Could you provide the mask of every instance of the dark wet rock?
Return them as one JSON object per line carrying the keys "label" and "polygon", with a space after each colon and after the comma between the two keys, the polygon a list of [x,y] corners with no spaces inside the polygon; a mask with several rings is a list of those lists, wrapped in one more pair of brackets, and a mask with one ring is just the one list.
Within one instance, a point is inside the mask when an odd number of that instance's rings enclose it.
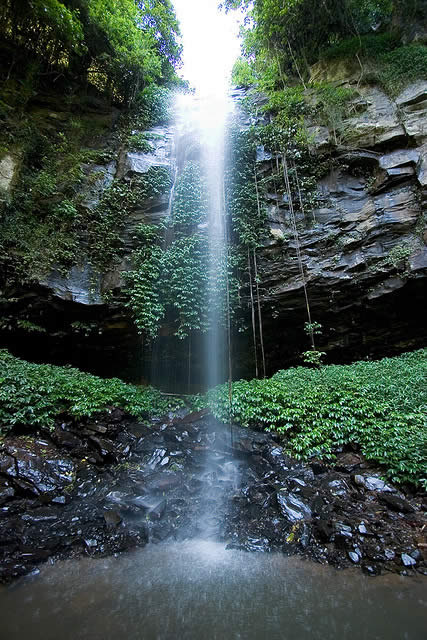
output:
{"label": "dark wet rock", "polygon": [[376,576],[381,574],[381,569],[378,565],[369,563],[366,563],[362,564],[362,570],[366,575],[371,576]]}
{"label": "dark wet rock", "polygon": [[162,449],[158,448],[160,449],[155,449],[155,450],[152,454],[147,463],[147,466],[152,469],[155,469],[160,463],[161,465],[162,460],[166,454],[166,449]]}
{"label": "dark wet rock", "polygon": [[14,458],[6,453],[1,451],[0,456],[0,473],[5,475],[11,478],[17,477],[18,474],[16,466],[16,462]]}
{"label": "dark wet rock", "polygon": [[275,445],[271,446],[271,444],[267,449],[264,455],[267,461],[275,465],[281,466],[286,465],[287,456],[285,456],[284,452],[282,447]]}
{"label": "dark wet rock", "polygon": [[325,464],[319,461],[315,461],[311,463],[311,467],[315,475],[319,475],[327,472],[328,468]]}
{"label": "dark wet rock", "polygon": [[340,544],[344,543],[353,538],[352,527],[341,522],[338,521],[333,523],[334,537],[336,542]]}
{"label": "dark wet rock", "polygon": [[59,515],[54,509],[45,507],[47,508],[41,508],[35,509],[29,513],[22,514],[22,520],[33,523],[37,523],[50,521],[50,522],[58,520]]}
{"label": "dark wet rock", "polygon": [[6,481],[3,481],[0,477],[0,506],[7,502],[9,500],[14,497],[15,493],[15,491],[11,485]]}
{"label": "dark wet rock", "polygon": [[348,494],[349,488],[347,484],[344,480],[340,479],[335,479],[327,483],[328,488],[330,492],[333,496],[344,496]]}
{"label": "dark wet rock", "polygon": [[87,548],[90,549],[98,547],[99,542],[95,539],[85,539],[84,541]]}
{"label": "dark wet rock", "polygon": [[90,424],[86,424],[86,430],[93,431],[96,433],[102,434],[106,434],[108,430],[106,426],[101,424],[95,423],[88,423]]}
{"label": "dark wet rock", "polygon": [[385,504],[394,511],[404,513],[413,513],[415,510],[413,506],[409,502],[403,498],[395,494],[383,493],[380,497],[380,501]]}
{"label": "dark wet rock", "polygon": [[122,518],[117,511],[113,510],[105,510],[103,515],[107,526],[110,527],[115,527],[117,526],[122,522]]}
{"label": "dark wet rock", "polygon": [[41,443],[32,442],[27,449],[25,440],[17,439],[6,446],[7,454],[2,456],[1,472],[6,475],[18,490],[31,492],[37,495],[48,495],[61,491],[73,481],[75,470],[73,462],[66,458],[58,456],[58,452],[50,446],[45,446]]}
{"label": "dark wet rock", "polygon": [[298,531],[298,537],[297,535],[298,542],[302,549],[305,550],[309,547],[311,539],[311,529],[310,527],[307,523],[303,522]]}
{"label": "dark wet rock", "polygon": [[354,480],[355,484],[363,487],[369,491],[386,492],[393,492],[396,490],[389,485],[388,485],[381,479],[375,476],[369,476],[355,475]]}
{"label": "dark wet rock", "polygon": [[361,535],[372,535],[367,528],[363,522],[358,525],[358,530]]}
{"label": "dark wet rock", "polygon": [[405,567],[411,567],[416,565],[418,561],[411,556],[406,553],[402,553],[401,555],[401,559],[402,563]]}
{"label": "dark wet rock", "polygon": [[[167,491],[177,486],[181,482],[181,478],[179,474],[171,471],[164,471],[146,479],[146,487],[152,491],[163,492]],[[194,478],[193,484],[197,482],[198,488],[201,486],[200,481],[196,481]]]}
{"label": "dark wet rock", "polygon": [[[352,483],[348,474],[356,459],[341,454],[341,469],[312,461],[309,465],[293,460],[271,435],[234,427],[232,442],[229,428],[217,424],[211,416],[202,416],[193,421],[157,420],[148,427],[134,423],[127,429],[127,415],[108,412],[94,421],[85,420],[81,426],[70,422],[59,422],[51,436],[25,441],[16,437],[6,438],[0,451],[0,459],[6,474],[0,471],[1,490],[6,492],[0,511],[0,578],[6,580],[30,571],[48,557],[68,557],[82,554],[103,555],[169,539],[180,540],[204,536],[230,542],[229,547],[257,551],[282,551],[287,554],[298,554],[339,567],[354,565],[373,575],[384,566],[390,571],[402,572],[401,554],[407,554],[417,564],[408,566],[409,573],[426,571],[426,564],[421,555],[413,555],[422,539],[423,522],[419,507],[421,498],[410,499],[388,486],[379,485],[378,471],[361,462],[363,484]],[[415,511],[401,513],[405,500]],[[41,473],[46,491],[36,489],[40,480]],[[373,477],[376,489],[365,486]],[[74,449],[75,437],[81,444]],[[74,458],[77,449],[81,455]]]}
{"label": "dark wet rock", "polygon": [[338,455],[335,468],[339,471],[350,473],[354,472],[362,463],[362,458],[358,455],[354,453],[349,452]]}
{"label": "dark wet rock", "polygon": [[303,501],[293,494],[289,493],[285,490],[280,490],[277,494],[277,501],[280,509],[284,517],[291,522],[295,522],[299,520],[306,520],[310,519],[312,514],[310,507],[303,502]]}
{"label": "dark wet rock", "polygon": [[256,538],[248,537],[245,539],[230,543],[227,545],[227,549],[235,549],[242,550],[250,552],[266,552],[270,551],[270,541],[266,538]]}
{"label": "dark wet rock", "polygon": [[69,449],[75,449],[79,447],[83,447],[83,441],[72,432],[67,425],[63,424],[57,426],[52,434],[52,439],[59,447],[63,447]]}
{"label": "dark wet rock", "polygon": [[117,447],[110,441],[100,437],[94,436],[89,437],[90,442],[94,444],[97,448],[102,458],[113,461],[118,462],[120,455],[118,454]]}

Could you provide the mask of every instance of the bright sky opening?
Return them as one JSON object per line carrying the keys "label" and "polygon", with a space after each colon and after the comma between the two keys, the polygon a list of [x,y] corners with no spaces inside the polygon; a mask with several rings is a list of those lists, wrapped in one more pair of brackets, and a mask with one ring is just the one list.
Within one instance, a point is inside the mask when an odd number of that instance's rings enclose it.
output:
{"label": "bright sky opening", "polygon": [[240,52],[240,45],[238,37],[239,27],[239,16],[237,12],[226,14],[218,9],[219,0],[173,0],[177,16],[180,22],[183,39],[184,54],[183,58],[184,64],[180,74],[202,95],[208,95],[217,92],[223,93],[228,86],[233,65]]}

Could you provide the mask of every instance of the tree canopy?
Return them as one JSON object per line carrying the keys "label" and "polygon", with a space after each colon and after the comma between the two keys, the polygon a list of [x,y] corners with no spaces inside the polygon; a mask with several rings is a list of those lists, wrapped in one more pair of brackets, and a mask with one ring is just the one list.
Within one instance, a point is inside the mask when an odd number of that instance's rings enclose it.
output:
{"label": "tree canopy", "polygon": [[246,10],[245,26],[242,30],[243,40],[243,54],[251,64],[257,66],[265,75],[272,62],[278,67],[277,73],[272,73],[276,82],[281,74],[304,75],[310,65],[317,61],[322,50],[347,38],[395,28],[402,23],[403,12],[407,20],[410,15],[422,14],[426,3],[422,0],[349,0],[224,0],[222,5],[225,10],[238,9]]}
{"label": "tree canopy", "polygon": [[18,51],[24,51],[31,54],[45,70],[60,69],[86,77],[101,90],[110,91],[115,97],[127,102],[131,101],[138,91],[153,82],[162,83],[175,79],[175,67],[180,64],[181,51],[179,26],[171,0],[0,0],[0,32],[4,41]]}

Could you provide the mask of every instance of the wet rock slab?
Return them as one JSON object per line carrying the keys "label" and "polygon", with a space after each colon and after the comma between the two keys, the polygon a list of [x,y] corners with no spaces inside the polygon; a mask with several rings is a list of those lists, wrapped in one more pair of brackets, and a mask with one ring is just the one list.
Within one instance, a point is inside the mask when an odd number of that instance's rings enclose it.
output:
{"label": "wet rock slab", "polygon": [[41,561],[80,555],[108,555],[153,542],[199,538],[224,541],[229,547],[254,552],[280,551],[287,554],[298,554],[339,567],[357,566],[370,576],[386,570],[405,574],[426,573],[423,509],[423,496],[403,492],[382,479],[378,470],[370,467],[356,451],[344,451],[338,455],[335,469],[317,459],[306,465],[290,458],[274,435],[221,425],[205,412],[166,418],[142,425],[118,410],[111,410],[94,421],[60,421],[52,433],[42,432],[35,437],[15,435],[4,439],[0,447],[0,579],[7,581],[33,570]]}

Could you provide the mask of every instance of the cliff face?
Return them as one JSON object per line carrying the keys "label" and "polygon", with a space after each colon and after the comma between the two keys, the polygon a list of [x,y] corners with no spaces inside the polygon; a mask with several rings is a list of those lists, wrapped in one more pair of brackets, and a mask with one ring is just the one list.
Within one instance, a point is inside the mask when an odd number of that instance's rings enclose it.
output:
{"label": "cliff face", "polygon": [[[327,352],[327,362],[345,362],[359,358],[390,355],[425,344],[422,308],[427,264],[427,232],[425,215],[427,200],[427,82],[412,84],[393,101],[376,87],[359,87],[357,96],[348,106],[348,117],[340,125],[340,133],[309,122],[313,159],[325,168],[317,186],[316,204],[312,213],[296,214],[300,245],[313,319],[324,326],[316,347]],[[30,283],[10,285],[3,276],[1,307],[4,318],[0,334],[2,344],[24,358],[74,364],[102,375],[116,375],[135,380],[141,376],[141,340],[125,307],[123,295],[123,272],[131,269],[131,257],[136,245],[135,231],[139,223],[158,223],[168,215],[170,186],[141,196],[138,186],[151,170],[172,170],[172,128],[158,126],[143,134],[150,144],[150,150],[135,150],[128,141],[144,131],[134,125],[131,139],[118,135],[117,112],[104,107],[84,115],[104,122],[99,146],[109,151],[103,159],[81,164],[83,175],[77,189],[79,208],[90,218],[114,184],[126,189],[127,205],[118,213],[120,250],[113,266],[97,275],[89,259],[85,259],[85,240],[83,236],[81,255],[68,272],[54,267]],[[267,365],[270,372],[287,365],[301,363],[300,354],[309,347],[302,327],[307,319],[302,282],[297,261],[295,241],[291,229],[289,206],[285,196],[273,192],[266,194],[267,231],[259,262]],[[8,201],[19,183],[23,160],[18,147],[0,158],[2,199]],[[34,108],[44,131],[58,131],[71,115],[57,100]],[[235,355],[237,374],[253,375],[248,338],[235,337]],[[259,174],[268,175],[272,166],[271,157],[260,147],[257,162]],[[345,82],[357,86],[357,78]]]}
{"label": "cliff face", "polygon": [[[116,109],[95,100],[90,106],[72,103],[53,94],[37,96],[29,105],[26,118],[45,140],[54,141],[65,131],[68,139],[73,122],[88,123],[89,134],[81,141],[81,147],[90,146],[89,159],[78,163],[79,178],[68,195],[59,175],[54,194],[42,198],[36,227],[46,238],[33,246],[31,237],[15,249],[13,236],[9,243],[12,247],[0,263],[0,308],[2,319],[0,326],[0,346],[9,348],[16,354],[32,360],[71,364],[104,376],[121,376],[135,381],[141,378],[141,339],[125,306],[123,273],[131,268],[132,254],[138,244],[135,231],[140,223],[157,224],[167,216],[170,190],[172,130],[166,126],[155,126],[148,130]],[[75,204],[79,216],[75,226],[78,239],[77,244],[70,245],[69,268],[54,263],[50,268],[40,267],[45,244],[47,252],[53,253],[52,239],[55,229],[43,230],[45,211],[49,215],[56,203],[71,201]],[[20,200],[14,205],[13,198],[25,183],[30,159],[17,144],[13,151],[9,151],[0,158],[0,192],[3,210],[0,220],[4,228],[18,219]],[[20,251],[23,263],[31,252],[33,271],[22,281],[16,271]],[[93,262],[94,251],[105,252],[107,248],[114,253],[109,268],[103,269]],[[115,212],[110,224],[107,217],[114,206]],[[58,229],[69,221],[60,219]],[[38,165],[35,175],[42,173]],[[20,229],[16,228],[16,236],[20,237]],[[118,235],[111,241],[109,234]]]}
{"label": "cliff face", "polygon": [[[427,187],[427,82],[419,82],[410,86],[393,101],[375,87],[361,87],[356,98],[348,105],[349,116],[340,125],[340,134],[312,123],[310,130],[315,161],[324,162],[326,151],[329,158],[329,167],[317,184],[317,202],[312,213],[296,216],[302,257],[313,319],[323,324],[323,334],[318,341],[318,348],[327,352],[328,361],[342,362],[371,356],[388,355],[420,346],[425,340],[422,313],[427,263],[427,227],[426,223]],[[291,231],[289,207],[285,197],[269,192],[266,201],[270,234],[263,247],[261,271],[266,342],[270,370],[298,360],[298,354],[308,348],[307,338],[301,330],[306,318],[303,285],[297,262],[295,241]],[[269,156],[259,149],[258,171],[266,175],[272,168]]]}

